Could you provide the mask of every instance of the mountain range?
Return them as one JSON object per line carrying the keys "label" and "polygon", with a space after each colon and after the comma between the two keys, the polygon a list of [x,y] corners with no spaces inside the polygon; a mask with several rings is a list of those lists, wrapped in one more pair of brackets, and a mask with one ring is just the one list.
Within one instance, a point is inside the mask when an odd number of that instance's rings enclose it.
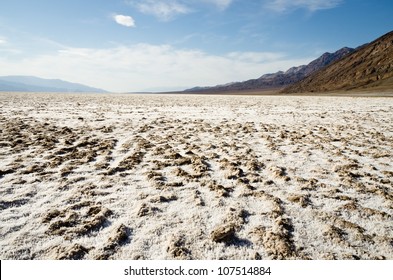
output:
{"label": "mountain range", "polygon": [[333,53],[327,52],[315,60],[306,65],[291,68],[284,72],[282,71],[270,74],[266,74],[258,78],[245,81],[225,84],[212,87],[196,87],[186,90],[186,92],[234,92],[252,90],[279,90],[283,93],[318,92],[340,90],[349,90],[365,88],[382,88],[393,89],[393,31],[386,34],[374,41],[356,48],[356,49],[345,47]]}
{"label": "mountain range", "polygon": [[233,91],[237,91],[261,89],[279,89],[297,82],[328,65],[331,63],[340,59],[354,51],[352,48],[345,47],[333,53],[327,52],[307,65],[303,65],[291,68],[284,72],[280,71],[275,73],[266,74],[256,79],[247,80],[247,81],[231,83],[212,87],[197,87],[185,90],[189,92],[200,92],[207,91],[212,92]]}
{"label": "mountain range", "polygon": [[345,57],[330,64],[326,67],[317,71],[298,82],[286,88],[281,92],[286,93],[311,92],[341,91],[369,89],[376,90],[393,89],[393,31],[388,33],[368,44],[364,45]]}
{"label": "mountain range", "polygon": [[46,79],[30,76],[0,76],[0,91],[16,92],[81,92],[88,92],[103,93],[107,91],[100,89],[87,86],[82,84],[74,83],[69,82],[57,79]]}

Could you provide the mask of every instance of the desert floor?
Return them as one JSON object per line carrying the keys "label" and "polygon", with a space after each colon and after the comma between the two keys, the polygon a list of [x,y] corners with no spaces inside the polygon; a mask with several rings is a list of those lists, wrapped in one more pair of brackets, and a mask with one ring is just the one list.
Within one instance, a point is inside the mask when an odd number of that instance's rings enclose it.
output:
{"label": "desert floor", "polygon": [[252,96],[34,94],[0,93],[0,259],[359,259],[393,259],[393,98]]}

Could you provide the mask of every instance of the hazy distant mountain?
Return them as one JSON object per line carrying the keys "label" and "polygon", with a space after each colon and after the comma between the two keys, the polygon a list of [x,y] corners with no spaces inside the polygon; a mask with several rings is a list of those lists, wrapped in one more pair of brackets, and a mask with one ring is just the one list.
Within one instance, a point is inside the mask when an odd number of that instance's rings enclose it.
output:
{"label": "hazy distant mountain", "polygon": [[365,88],[384,89],[393,89],[393,31],[374,41],[359,48],[351,54],[331,64],[327,67],[316,72],[299,82],[284,89],[283,92],[287,93],[304,92],[317,92],[359,89]]}
{"label": "hazy distant mountain", "polygon": [[107,91],[101,89],[95,88],[80,84],[74,83],[69,82],[57,79],[44,79],[36,77],[30,76],[0,76],[0,91],[9,91],[32,92],[91,92],[102,93]]}
{"label": "hazy distant mountain", "polygon": [[185,91],[192,92],[200,92],[207,91],[211,92],[234,91],[268,89],[275,89],[284,87],[295,83],[301,80],[307,76],[346,56],[355,50],[351,48],[345,47],[333,53],[326,52],[321,56],[307,65],[304,65],[290,68],[285,72],[281,71],[270,74],[266,74],[257,79],[253,79],[242,82],[238,82],[215,86],[216,87],[196,87]]}

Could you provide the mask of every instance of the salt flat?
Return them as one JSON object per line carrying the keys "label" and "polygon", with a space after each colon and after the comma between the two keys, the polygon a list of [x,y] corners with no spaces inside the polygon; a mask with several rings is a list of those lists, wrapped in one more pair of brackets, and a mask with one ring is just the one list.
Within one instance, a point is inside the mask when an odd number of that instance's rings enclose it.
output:
{"label": "salt flat", "polygon": [[359,259],[393,259],[393,98],[253,96],[138,95],[47,94],[0,93],[0,259]]}

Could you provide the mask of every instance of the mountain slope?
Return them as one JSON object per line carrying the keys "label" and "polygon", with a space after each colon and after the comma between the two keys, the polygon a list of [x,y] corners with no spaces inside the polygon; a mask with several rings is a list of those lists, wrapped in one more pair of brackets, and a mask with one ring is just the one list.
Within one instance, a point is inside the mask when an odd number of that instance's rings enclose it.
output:
{"label": "mountain slope", "polygon": [[307,65],[289,68],[286,72],[280,71],[276,73],[268,74],[264,75],[257,79],[253,79],[246,81],[233,83],[211,87],[197,87],[185,91],[195,92],[210,91],[210,92],[250,90],[261,89],[268,89],[281,88],[299,81],[314,72],[317,71],[333,62],[338,60],[353,52],[354,49],[345,47],[333,53],[326,52],[321,56]]}
{"label": "mountain slope", "polygon": [[363,46],[353,53],[318,71],[297,83],[285,88],[282,92],[286,93],[309,92],[319,92],[343,90],[363,89],[374,88],[372,89],[384,88],[393,89],[393,32],[389,32],[376,40]]}
{"label": "mountain slope", "polygon": [[44,79],[36,77],[30,76],[4,76],[0,78],[0,91],[11,91],[34,92],[95,92],[99,93],[102,92],[106,92],[104,90],[87,86],[82,84],[72,83],[65,81],[57,79]]}

